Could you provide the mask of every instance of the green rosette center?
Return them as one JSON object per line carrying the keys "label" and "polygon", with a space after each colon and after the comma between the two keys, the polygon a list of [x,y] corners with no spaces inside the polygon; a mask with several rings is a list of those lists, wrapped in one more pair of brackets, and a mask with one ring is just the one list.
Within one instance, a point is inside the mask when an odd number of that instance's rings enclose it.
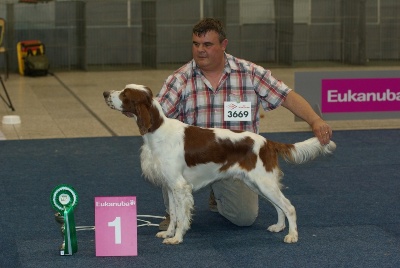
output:
{"label": "green rosette center", "polygon": [[60,213],[62,213],[67,209],[74,209],[76,206],[78,202],[78,196],[76,192],[73,187],[69,186],[70,185],[62,184],[64,185],[59,185],[54,188],[51,194],[50,202],[54,209]]}

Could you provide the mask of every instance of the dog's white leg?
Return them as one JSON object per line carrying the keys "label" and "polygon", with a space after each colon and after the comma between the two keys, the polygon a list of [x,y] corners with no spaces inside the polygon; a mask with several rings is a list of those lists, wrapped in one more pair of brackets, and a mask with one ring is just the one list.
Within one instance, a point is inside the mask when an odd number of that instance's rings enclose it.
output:
{"label": "dog's white leg", "polygon": [[277,211],[278,215],[278,220],[277,224],[270,226],[267,230],[274,232],[279,232],[285,228],[285,216],[287,217],[289,225],[289,233],[284,237],[284,242],[289,243],[294,243],[298,241],[297,222],[296,212],[294,206],[290,202],[282,193],[279,188],[278,183],[279,179],[275,178],[272,172],[271,176],[261,178],[261,176],[256,176],[256,174],[249,174],[249,182],[244,181],[253,188],[257,192],[262,196],[271,202],[275,207]]}
{"label": "dog's white leg", "polygon": [[[287,217],[289,225],[289,231],[288,235],[285,236],[284,241],[284,242],[289,243],[294,243],[298,241],[297,220],[296,212],[294,207],[290,202],[282,193],[278,188],[279,192],[279,193],[273,195],[268,196],[268,198],[274,205],[282,210],[285,216]],[[279,218],[278,221],[277,226],[282,221],[281,218]],[[278,217],[279,217],[283,217],[281,216],[278,211]]]}
{"label": "dog's white leg", "polygon": [[163,238],[173,237],[175,235],[176,223],[177,219],[176,208],[177,206],[174,197],[173,193],[169,188],[167,192],[168,192],[169,207],[170,223],[167,230],[165,231],[161,231],[156,234],[156,237]]}
{"label": "dog's white leg", "polygon": [[274,206],[276,210],[278,215],[278,219],[277,223],[272,225],[268,227],[268,230],[271,232],[279,232],[285,229],[286,225],[285,223],[286,217],[282,210],[274,204],[272,203]]}
{"label": "dog's white leg", "polygon": [[284,242],[289,243],[294,243],[298,241],[297,219],[296,211],[294,207],[288,199],[284,197],[285,196],[281,193],[283,201],[286,207],[285,211],[284,209],[283,211],[288,219],[289,227],[289,231],[288,235],[285,236],[284,241]]}
{"label": "dog's white leg", "polygon": [[193,202],[194,204],[192,193],[192,188],[183,179],[178,183],[173,191],[173,195],[175,199],[176,211],[176,223],[175,236],[173,237],[164,239],[163,243],[168,244],[178,244],[183,241],[183,237],[186,232],[190,227],[191,216],[191,212],[193,208]]}

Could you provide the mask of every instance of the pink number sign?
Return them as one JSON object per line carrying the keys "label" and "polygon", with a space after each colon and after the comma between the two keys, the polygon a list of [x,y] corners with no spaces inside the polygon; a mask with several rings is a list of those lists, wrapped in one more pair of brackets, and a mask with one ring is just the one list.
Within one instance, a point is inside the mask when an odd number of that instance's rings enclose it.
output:
{"label": "pink number sign", "polygon": [[136,197],[132,196],[126,196],[122,197],[95,197],[95,236],[96,256],[137,256],[137,222]]}

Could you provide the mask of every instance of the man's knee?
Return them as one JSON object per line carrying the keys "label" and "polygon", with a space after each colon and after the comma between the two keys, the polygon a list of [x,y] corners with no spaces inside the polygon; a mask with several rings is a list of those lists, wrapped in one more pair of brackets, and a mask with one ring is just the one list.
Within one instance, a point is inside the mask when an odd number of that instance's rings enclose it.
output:
{"label": "man's knee", "polygon": [[238,226],[251,226],[255,221],[258,216],[258,196],[257,195],[253,196],[250,196],[244,203],[242,199],[238,202],[225,202],[224,197],[219,200],[217,199],[218,208],[218,212],[234,224]]}
{"label": "man's knee", "polygon": [[242,227],[249,226],[253,225],[258,216],[258,209],[250,209],[245,212],[241,213],[241,215],[237,215],[236,217],[231,217],[230,221],[234,224]]}
{"label": "man's knee", "polygon": [[223,180],[212,185],[217,203],[218,210],[220,214],[226,218],[234,224],[240,226],[249,226],[253,224],[256,219],[258,215],[258,195],[250,190],[242,181],[238,180]]}

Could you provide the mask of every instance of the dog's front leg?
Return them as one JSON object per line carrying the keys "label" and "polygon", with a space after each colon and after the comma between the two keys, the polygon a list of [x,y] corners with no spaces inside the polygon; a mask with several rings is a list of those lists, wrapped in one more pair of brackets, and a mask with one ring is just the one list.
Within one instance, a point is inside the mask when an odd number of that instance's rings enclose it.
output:
{"label": "dog's front leg", "polygon": [[167,230],[165,231],[158,232],[156,235],[156,237],[162,238],[166,239],[165,238],[173,237],[175,235],[176,223],[176,203],[174,198],[173,193],[169,188],[168,191],[168,197],[169,207],[170,223]]}
{"label": "dog's front leg", "polygon": [[[190,227],[191,217],[191,212],[193,208],[193,202],[194,204],[192,193],[192,188],[184,180],[177,183],[174,188],[172,192],[173,198],[175,202],[176,208],[176,219],[175,224],[176,222],[175,236],[173,237],[164,239],[163,243],[168,244],[178,244],[183,241],[183,237],[186,232]],[[170,204],[170,210],[171,208],[171,202]],[[172,221],[170,225],[171,228]]]}

